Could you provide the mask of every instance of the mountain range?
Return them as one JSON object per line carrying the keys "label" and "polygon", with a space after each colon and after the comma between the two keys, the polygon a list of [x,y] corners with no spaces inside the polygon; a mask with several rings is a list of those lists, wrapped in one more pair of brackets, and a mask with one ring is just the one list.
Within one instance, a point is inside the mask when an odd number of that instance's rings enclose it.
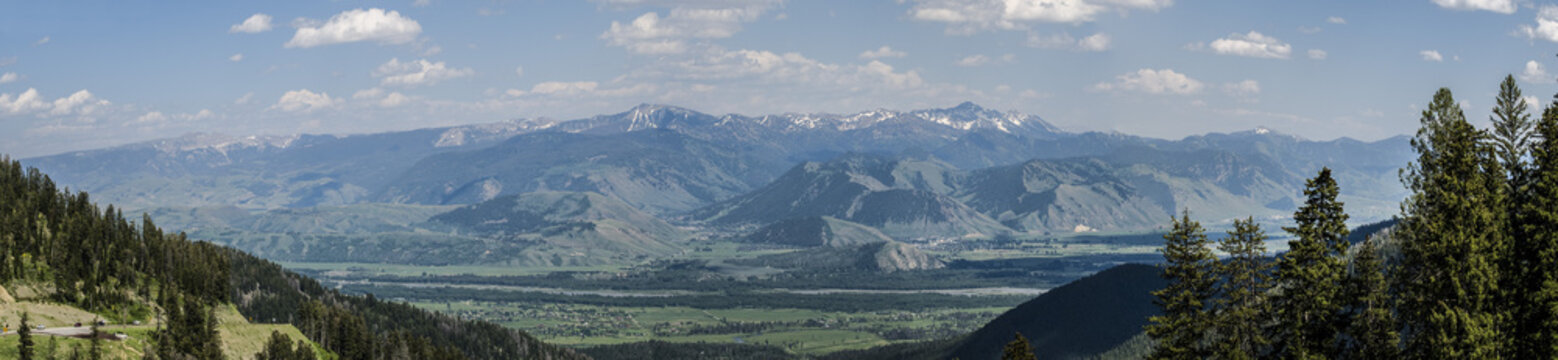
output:
{"label": "mountain range", "polygon": [[[949,108],[905,111],[877,110],[848,114],[711,115],[673,106],[641,105],[624,112],[568,121],[531,120],[347,136],[315,135],[240,137],[206,134],[21,160],[50,174],[56,182],[135,211],[169,214],[199,213],[219,220],[264,215],[283,220],[287,212],[384,204],[419,210],[376,229],[424,239],[410,223],[422,223],[440,212],[520,194],[566,193],[595,205],[618,203],[639,213],[607,212],[621,223],[646,224],[645,217],[699,232],[743,235],[777,222],[805,218],[827,218],[864,225],[896,240],[917,241],[1030,233],[1153,230],[1184,208],[1206,219],[1284,216],[1294,209],[1303,181],[1323,166],[1332,168],[1355,222],[1368,222],[1393,215],[1404,193],[1395,172],[1412,159],[1406,136],[1368,142],[1346,139],[1311,141],[1265,129],[1164,140],[1112,133],[1062,131],[1038,116],[985,109],[969,102]],[[623,258],[671,253],[688,233],[657,224],[642,233],[625,230],[608,237]],[[482,224],[458,224],[464,231],[441,229],[439,239],[471,245],[463,251],[477,253],[528,246],[513,228],[497,232]],[[245,248],[261,254],[317,254],[331,247],[317,241],[289,245],[270,239]],[[514,216],[543,219],[555,215],[544,212]],[[355,247],[341,250],[354,256],[365,251]],[[270,233],[242,223],[243,231]]]}

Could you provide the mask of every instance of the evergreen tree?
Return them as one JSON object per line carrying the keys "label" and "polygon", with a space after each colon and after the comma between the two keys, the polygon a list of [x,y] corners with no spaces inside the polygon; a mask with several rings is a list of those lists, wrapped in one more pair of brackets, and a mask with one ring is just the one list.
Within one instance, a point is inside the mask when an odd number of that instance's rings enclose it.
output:
{"label": "evergreen tree", "polygon": [[1037,360],[1030,343],[1021,333],[1014,333],[1014,340],[1010,342],[1005,346],[1001,360]]}
{"label": "evergreen tree", "polygon": [[1531,163],[1529,195],[1519,211],[1523,246],[1521,251],[1530,251],[1524,257],[1527,261],[1522,284],[1530,289],[1521,301],[1525,310],[1517,319],[1521,324],[1520,356],[1524,358],[1541,359],[1558,359],[1558,99],[1545,109],[1536,127],[1536,134],[1531,151]]}
{"label": "evergreen tree", "polygon": [[1378,247],[1373,239],[1359,244],[1352,265],[1352,270],[1348,275],[1344,285],[1344,298],[1348,300],[1346,308],[1350,311],[1346,324],[1345,331],[1351,340],[1350,346],[1346,346],[1348,359],[1389,359],[1397,357],[1399,335],[1396,329],[1396,321],[1391,311],[1388,285]]}
{"label": "evergreen tree", "polygon": [[1207,347],[1206,336],[1212,325],[1212,318],[1206,310],[1212,297],[1216,280],[1213,273],[1216,261],[1200,223],[1190,220],[1187,209],[1179,219],[1174,219],[1171,231],[1164,236],[1165,244],[1162,250],[1165,258],[1161,275],[1169,282],[1165,288],[1154,292],[1155,302],[1163,311],[1162,315],[1152,317],[1146,333],[1157,342],[1148,359],[1162,360],[1179,359],[1205,359],[1211,354]]}
{"label": "evergreen tree", "polygon": [[1504,179],[1492,147],[1482,141],[1487,136],[1469,124],[1448,89],[1440,89],[1421,118],[1422,127],[1410,143],[1420,156],[1404,173],[1403,181],[1413,193],[1403,204],[1402,235],[1402,259],[1396,279],[1401,301],[1399,314],[1405,339],[1405,357],[1430,359],[1493,358],[1501,356],[1501,331],[1499,295],[1499,257],[1504,241],[1500,186]]}
{"label": "evergreen tree", "polygon": [[1262,355],[1269,342],[1261,327],[1268,312],[1265,296],[1271,284],[1268,272],[1270,265],[1263,258],[1265,254],[1264,242],[1267,238],[1262,229],[1249,218],[1234,221],[1234,228],[1220,242],[1219,249],[1229,256],[1218,264],[1218,273],[1224,280],[1221,284],[1217,303],[1216,336],[1214,351],[1219,359],[1254,359]]}
{"label": "evergreen tree", "polygon": [[1521,204],[1528,202],[1529,180],[1527,159],[1530,155],[1530,151],[1533,123],[1527,111],[1527,105],[1512,75],[1508,75],[1502,82],[1490,120],[1492,124],[1492,144],[1495,148],[1505,178],[1498,190],[1505,195],[1499,209],[1504,215],[1504,230],[1508,240],[1498,251],[1500,258],[1500,288],[1504,290],[1498,302],[1506,304],[1511,319],[1505,322],[1505,332],[1509,334],[1505,355],[1516,358],[1532,358],[1536,356],[1533,335],[1539,310],[1526,300],[1531,298],[1530,292],[1541,285],[1531,280],[1539,275],[1528,273],[1534,264],[1539,262],[1539,249],[1532,246],[1522,224]]}
{"label": "evergreen tree", "polygon": [[1345,223],[1349,217],[1344,211],[1342,202],[1337,201],[1339,189],[1328,168],[1324,168],[1313,178],[1308,180],[1304,189],[1305,203],[1293,216],[1297,226],[1283,228],[1297,239],[1289,241],[1289,251],[1278,260],[1275,277],[1282,288],[1272,299],[1276,322],[1272,327],[1272,338],[1275,342],[1273,351],[1277,358],[1292,359],[1320,359],[1334,357],[1336,353],[1339,316],[1342,299],[1340,284],[1346,270],[1342,255],[1347,249],[1349,231]]}
{"label": "evergreen tree", "polygon": [[33,359],[33,355],[34,341],[31,336],[32,330],[28,321],[29,318],[27,312],[22,312],[20,318],[20,327],[17,332],[19,339],[18,351],[20,360],[29,360]]}

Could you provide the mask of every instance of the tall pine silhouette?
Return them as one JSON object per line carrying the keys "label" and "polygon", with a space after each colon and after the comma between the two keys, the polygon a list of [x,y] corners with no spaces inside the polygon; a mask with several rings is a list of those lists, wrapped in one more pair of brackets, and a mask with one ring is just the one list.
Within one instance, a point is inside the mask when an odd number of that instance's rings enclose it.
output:
{"label": "tall pine silhouette", "polygon": [[1166,262],[1162,265],[1162,276],[1169,282],[1165,288],[1154,292],[1155,302],[1163,311],[1162,315],[1152,317],[1146,333],[1157,342],[1148,359],[1162,360],[1173,359],[1204,359],[1211,355],[1207,345],[1206,336],[1212,325],[1212,318],[1206,310],[1214,292],[1216,260],[1209,246],[1205,231],[1199,223],[1191,220],[1187,209],[1179,219],[1174,219],[1171,231],[1164,236],[1165,244],[1162,250]]}
{"label": "tall pine silhouette", "polygon": [[1308,180],[1304,190],[1305,204],[1292,215],[1297,226],[1284,228],[1296,238],[1289,242],[1289,251],[1278,260],[1276,276],[1282,288],[1273,300],[1276,323],[1271,327],[1275,353],[1284,359],[1318,359],[1331,358],[1337,355],[1340,314],[1343,298],[1340,285],[1346,273],[1346,265],[1341,256],[1349,248],[1347,238],[1350,232],[1345,223],[1349,217],[1344,211],[1343,203],[1336,200],[1340,190],[1329,168],[1324,168],[1313,178]]}
{"label": "tall pine silhouette", "polygon": [[1417,161],[1403,173],[1403,181],[1413,193],[1403,204],[1402,237],[1402,259],[1396,280],[1401,300],[1399,311],[1405,343],[1403,355],[1414,358],[1435,359],[1495,358],[1501,355],[1500,294],[1499,253],[1503,246],[1503,213],[1499,208],[1503,200],[1499,189],[1504,179],[1493,147],[1482,141],[1487,136],[1470,125],[1448,89],[1440,89],[1422,115],[1422,126],[1411,143],[1419,155]]}
{"label": "tall pine silhouette", "polygon": [[1270,265],[1264,258],[1266,250],[1264,244],[1267,237],[1261,228],[1250,218],[1234,220],[1233,227],[1220,242],[1219,249],[1229,256],[1218,263],[1218,270],[1222,278],[1216,310],[1216,336],[1213,349],[1217,358],[1237,360],[1254,359],[1262,355],[1269,342],[1261,326],[1268,314],[1265,295],[1270,287],[1269,269]]}

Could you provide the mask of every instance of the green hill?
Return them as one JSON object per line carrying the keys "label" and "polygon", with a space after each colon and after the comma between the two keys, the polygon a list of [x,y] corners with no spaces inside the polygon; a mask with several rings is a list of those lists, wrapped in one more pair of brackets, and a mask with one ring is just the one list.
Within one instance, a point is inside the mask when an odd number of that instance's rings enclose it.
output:
{"label": "green hill", "polygon": [[[524,333],[489,323],[464,320],[417,309],[409,305],[344,295],[257,257],[204,242],[189,241],[183,233],[164,233],[145,217],[138,225],[128,221],[112,206],[100,210],[85,194],[60,191],[47,176],[0,155],[0,269],[0,287],[14,290],[17,301],[58,303],[57,316],[41,313],[40,321],[70,320],[58,316],[84,318],[83,311],[117,324],[129,323],[160,324],[154,330],[127,329],[133,338],[148,342],[129,351],[154,351],[162,358],[220,358],[224,352],[245,357],[259,334],[294,327],[298,333],[344,359],[424,358],[429,359],[506,359],[510,358],[583,359],[572,351],[547,345]],[[9,303],[5,310],[36,308]],[[245,324],[247,318],[266,324]]]}

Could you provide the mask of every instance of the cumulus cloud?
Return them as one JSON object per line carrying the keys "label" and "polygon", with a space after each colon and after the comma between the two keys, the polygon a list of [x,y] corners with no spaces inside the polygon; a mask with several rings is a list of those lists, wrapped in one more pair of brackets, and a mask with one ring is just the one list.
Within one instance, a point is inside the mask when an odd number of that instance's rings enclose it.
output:
{"label": "cumulus cloud", "polygon": [[1438,62],[1442,62],[1444,58],[1441,53],[1435,50],[1423,50],[1418,53],[1424,61]]}
{"label": "cumulus cloud", "polygon": [[714,39],[729,38],[741,30],[743,22],[756,20],[764,8],[691,8],[679,7],[673,9],[663,17],[657,12],[648,12],[627,23],[613,21],[606,32],[599,36],[611,45],[623,47],[634,53],[645,54],[673,54],[685,52],[688,48],[687,39]]}
{"label": "cumulus cloud", "polygon": [[39,46],[50,43],[52,38],[48,36],[44,36],[35,42],[34,46]]}
{"label": "cumulus cloud", "polygon": [[999,57],[992,58],[982,54],[976,54],[962,58],[955,62],[956,65],[966,67],[973,67],[994,64],[1002,64],[1015,62],[1016,58],[1014,54],[1006,54]]}
{"label": "cumulus cloud", "polygon": [[285,92],[271,108],[283,111],[292,112],[310,112],[322,109],[333,107],[338,104],[340,100],[332,98],[325,92],[315,93],[306,89],[300,89]]}
{"label": "cumulus cloud", "polygon": [[600,85],[596,82],[591,81],[587,82],[557,82],[556,81],[539,83],[533,86],[529,93],[540,94],[575,94],[591,92],[595,91]]}
{"label": "cumulus cloud", "polygon": [[448,68],[445,62],[430,62],[424,59],[414,61],[400,62],[396,57],[373,70],[372,75],[381,79],[381,85],[414,87],[422,85],[432,85],[444,80],[474,75],[474,70],[470,68]]}
{"label": "cumulus cloud", "polygon": [[246,19],[242,22],[231,26],[228,33],[259,33],[268,31],[273,29],[272,20],[274,19],[269,15],[261,13],[256,13]]}
{"label": "cumulus cloud", "polygon": [[1198,93],[1205,85],[1199,81],[1169,69],[1141,69],[1136,72],[1119,75],[1113,82],[1103,82],[1093,85],[1093,89],[1100,91],[1132,91],[1153,94],[1171,94],[1184,95]]}
{"label": "cumulus cloud", "polygon": [[51,101],[45,98],[35,88],[30,88],[20,94],[14,94],[6,93],[0,94],[0,114],[13,115],[43,115],[50,116],[83,115],[91,114],[101,107],[111,105],[108,101],[100,99],[87,90],[80,90],[68,96],[62,97]]}
{"label": "cumulus cloud", "polygon": [[[1235,33],[1223,38],[1212,41],[1207,47],[1215,53],[1223,55],[1230,55],[1257,58],[1280,59],[1288,59],[1292,50],[1291,45],[1284,43],[1277,39],[1254,31],[1244,34]],[[1201,44],[1192,44],[1190,48],[1201,48]]]}
{"label": "cumulus cloud", "polygon": [[1532,39],[1536,39],[1545,40],[1551,42],[1558,42],[1558,6],[1550,5],[1544,5],[1540,9],[1536,18],[1536,25],[1521,25],[1519,32]]}
{"label": "cumulus cloud", "polygon": [[373,41],[382,44],[404,44],[414,42],[423,29],[417,21],[402,16],[398,11],[387,11],[383,9],[374,8],[366,10],[360,9],[348,10],[334,16],[322,24],[310,27],[312,21],[302,21],[294,36],[284,46],[290,48],[308,48],[327,45],[365,41]]}
{"label": "cumulus cloud", "polygon": [[1104,51],[1110,48],[1112,38],[1106,34],[1100,33],[1095,34],[1079,39],[1074,38],[1068,33],[1053,34],[1047,36],[1034,33],[1030,33],[1026,44],[1031,47],[1054,49],[1066,49],[1080,51]]}
{"label": "cumulus cloud", "polygon": [[1155,11],[1172,5],[1173,0],[911,0],[916,4],[909,11],[909,16],[916,20],[947,23],[947,32],[965,34],[983,30],[1014,30],[1027,29],[1029,23],[1082,23],[1095,21],[1098,15],[1109,11],[1122,12],[1130,10],[1142,10]]}
{"label": "cumulus cloud", "polygon": [[245,56],[241,53],[236,53],[228,57],[229,60],[233,62],[239,62],[243,60]]}
{"label": "cumulus cloud", "polygon": [[392,92],[379,101],[378,105],[382,107],[397,107],[408,103],[412,101],[411,97],[402,94],[398,92]]}
{"label": "cumulus cloud", "polygon": [[1487,11],[1504,14],[1512,14],[1516,11],[1517,6],[1514,0],[1431,0],[1436,4],[1441,7],[1449,9],[1467,11]]}
{"label": "cumulus cloud", "polygon": [[896,58],[907,56],[906,52],[895,50],[888,46],[885,45],[877,49],[865,51],[859,54],[858,58],[865,59]]}
{"label": "cumulus cloud", "polygon": [[1344,18],[1336,16],[1332,16],[1327,18],[1327,22],[1333,24],[1347,24],[1347,22]]}
{"label": "cumulus cloud", "polygon": [[160,111],[150,111],[142,115],[138,116],[133,120],[122,124],[123,127],[136,126],[165,126],[169,125],[173,122],[184,122],[207,119],[215,117],[215,113],[207,109],[203,109],[195,113],[185,113],[165,114]]}
{"label": "cumulus cloud", "polygon": [[0,75],[0,84],[8,83],[17,81],[21,77],[17,73],[13,72],[7,72]]}
{"label": "cumulus cloud", "polygon": [[1315,60],[1323,60],[1327,58],[1329,54],[1325,50],[1317,49],[1311,49],[1307,51],[1308,58]]}
{"label": "cumulus cloud", "polygon": [[1542,64],[1534,60],[1530,60],[1525,64],[1524,69],[1520,75],[1520,80],[1532,83],[1551,83],[1555,82],[1554,76],[1548,72]]}

